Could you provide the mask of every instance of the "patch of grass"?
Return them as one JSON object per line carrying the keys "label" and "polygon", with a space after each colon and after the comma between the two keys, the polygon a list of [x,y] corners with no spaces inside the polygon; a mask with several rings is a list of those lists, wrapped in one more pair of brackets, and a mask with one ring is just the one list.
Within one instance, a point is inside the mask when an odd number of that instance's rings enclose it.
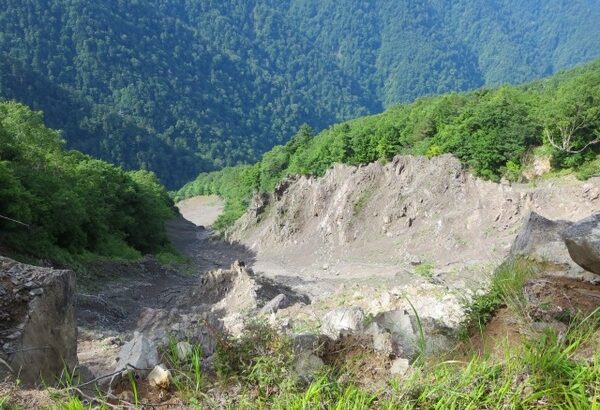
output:
{"label": "patch of grass", "polygon": [[600,176],[600,155],[594,161],[586,162],[576,169],[575,176],[576,174],[577,179],[582,180],[586,180],[590,178]]}
{"label": "patch of grass", "polygon": [[135,375],[135,372],[131,371],[127,372],[128,379],[133,397],[135,407],[139,406],[139,401],[138,386]]}
{"label": "patch of grass", "polygon": [[93,409],[91,408],[93,407],[84,405],[79,399],[75,397],[70,397],[67,402],[57,404],[53,408],[53,410],[84,410]]}
{"label": "patch of grass", "polygon": [[419,276],[426,279],[432,279],[435,267],[435,266],[432,262],[426,261],[414,267],[414,272]]}
{"label": "patch of grass", "polygon": [[353,216],[356,216],[363,212],[363,211],[370,200],[373,194],[374,193],[370,190],[365,190],[367,191],[363,191],[353,203],[352,206]]}
{"label": "patch of grass", "polygon": [[180,254],[176,250],[172,249],[167,249],[163,251],[156,254],[157,261],[163,265],[183,265],[190,266],[191,262],[190,258]]}
{"label": "patch of grass", "polygon": [[492,278],[492,282],[489,291],[485,294],[475,297],[466,309],[467,317],[462,335],[464,337],[468,336],[469,331],[474,330],[481,331],[497,310],[502,307],[507,306],[517,313],[522,311],[524,303],[522,289],[527,280],[534,276],[535,272],[535,264],[525,259],[519,258],[502,265],[497,269]]}
{"label": "patch of grass", "polygon": [[244,333],[240,338],[222,338],[217,344],[217,349],[215,361],[215,369],[221,380],[233,377],[245,379],[247,382],[260,384],[263,389],[283,381],[292,363],[292,346],[290,338],[280,334],[265,322],[258,320],[248,324]]}
{"label": "patch of grass", "polygon": [[9,397],[0,396],[0,410],[16,410],[19,408],[15,406],[10,404],[10,400]]}

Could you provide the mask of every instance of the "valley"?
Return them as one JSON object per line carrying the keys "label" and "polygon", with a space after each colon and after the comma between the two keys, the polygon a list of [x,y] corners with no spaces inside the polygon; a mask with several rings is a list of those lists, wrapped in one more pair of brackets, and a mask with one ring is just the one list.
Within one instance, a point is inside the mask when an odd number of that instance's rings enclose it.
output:
{"label": "valley", "polygon": [[437,409],[600,410],[600,41],[600,0],[549,1],[395,0],[221,0],[105,0],[0,0],[0,410],[238,409],[243,410],[418,410]]}
{"label": "valley", "polygon": [[[146,338],[159,346],[186,340],[201,344],[205,357],[205,378],[215,377],[212,361],[219,342],[218,332],[242,337],[257,317],[292,338],[319,335],[342,344],[336,348],[351,349],[352,337],[364,338],[366,356],[355,363],[363,374],[352,376],[365,389],[386,388],[385,381],[400,359],[412,363],[418,353],[410,335],[412,311],[424,326],[427,354],[469,356],[472,352],[502,354],[502,342],[517,344],[533,330],[512,310],[503,307],[481,334],[473,334],[472,346],[460,346],[458,334],[469,314],[465,307],[492,288],[498,265],[522,252],[532,261],[547,261],[552,265],[532,265],[537,273],[523,285],[531,308],[545,310],[542,304],[555,303],[565,309],[579,309],[591,315],[600,299],[597,276],[575,265],[555,241],[524,236],[520,245],[515,235],[552,235],[552,228],[536,225],[535,212],[556,220],[579,220],[596,211],[600,200],[600,181],[597,177],[581,183],[571,177],[542,181],[539,185],[491,183],[468,175],[457,160],[447,155],[432,159],[398,156],[386,165],[374,164],[364,167],[336,166],[321,178],[293,178],[284,182],[268,197],[257,195],[247,212],[224,238],[209,229],[224,207],[216,196],[194,197],[177,204],[181,216],[167,223],[170,242],[191,261],[184,272],[181,266],[163,267],[150,260],[121,267],[117,282],[78,300],[79,364],[96,377],[111,374],[127,340]],[[181,405],[180,396],[169,390],[161,403],[177,407]],[[325,345],[312,353],[327,359],[336,347]],[[371,192],[358,213],[355,205],[366,192]],[[218,407],[234,399],[223,391]],[[436,203],[444,210],[442,219],[436,219]],[[391,336],[391,346],[377,340]],[[381,326],[366,326],[369,317]],[[385,326],[405,326],[409,327],[393,330]],[[128,388],[117,384],[116,392]],[[395,339],[400,333],[409,339]]]}

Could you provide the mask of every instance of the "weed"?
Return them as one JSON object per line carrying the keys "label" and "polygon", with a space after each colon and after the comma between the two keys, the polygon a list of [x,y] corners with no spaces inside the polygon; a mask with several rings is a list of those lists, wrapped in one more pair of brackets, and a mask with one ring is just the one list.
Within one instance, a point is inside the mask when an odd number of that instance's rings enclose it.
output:
{"label": "weed", "polygon": [[415,273],[419,276],[426,279],[431,279],[433,276],[435,265],[431,262],[425,261],[414,268]]}
{"label": "weed", "polygon": [[356,216],[360,214],[365,208],[367,204],[370,200],[372,196],[373,192],[369,190],[365,191],[363,191],[356,200],[352,203],[353,216]]}
{"label": "weed", "polygon": [[137,408],[139,404],[139,399],[137,382],[136,379],[135,372],[131,371],[128,371],[127,374],[130,385],[134,400],[134,404]]}
{"label": "weed", "polygon": [[63,369],[60,376],[58,380],[58,384],[63,388],[69,388],[79,383],[78,368],[76,367],[70,370],[67,364],[63,362]]}
{"label": "weed", "polygon": [[370,312],[366,314],[363,320],[363,327],[367,328],[369,325],[375,321],[375,316],[371,313]]}
{"label": "weed", "polygon": [[416,309],[410,300],[408,298],[406,299],[415,315],[417,323],[418,330],[419,332],[417,342],[418,357],[416,358],[414,363],[419,364],[425,359],[426,351],[426,342],[425,335],[421,320]]}
{"label": "weed", "polygon": [[461,332],[463,337],[468,336],[469,331],[474,329],[481,332],[486,323],[491,319],[493,315],[500,307],[507,306],[512,309],[515,313],[521,313],[524,308],[524,300],[522,291],[523,287],[527,280],[534,276],[535,269],[535,265],[531,262],[524,259],[515,259],[515,260],[505,263],[498,268],[492,278],[492,282],[489,290],[486,294],[475,297],[471,303],[466,308],[467,317],[463,331]]}
{"label": "weed", "polygon": [[90,408],[92,407],[86,407],[78,398],[74,397],[71,397],[67,402],[56,405],[53,410],[85,410]]}
{"label": "weed", "polygon": [[201,366],[202,360],[202,348],[199,346],[193,349],[191,357],[192,370],[194,378],[194,384],[195,392],[197,392],[201,389],[203,380],[202,370]]}

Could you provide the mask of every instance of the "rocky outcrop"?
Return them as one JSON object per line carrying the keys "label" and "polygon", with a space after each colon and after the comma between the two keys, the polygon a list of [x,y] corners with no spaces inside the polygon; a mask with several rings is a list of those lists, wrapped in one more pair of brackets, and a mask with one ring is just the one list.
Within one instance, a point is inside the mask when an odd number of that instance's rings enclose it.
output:
{"label": "rocky outcrop", "polygon": [[532,211],[525,219],[523,225],[512,246],[510,254],[514,258],[520,256],[552,264],[547,268],[556,276],[584,279],[591,282],[597,282],[600,278],[596,275],[600,274],[600,213],[595,213],[591,216],[575,222],[560,220],[550,220]]}
{"label": "rocky outcrop", "polygon": [[39,267],[20,263],[4,257],[0,257],[0,358],[7,364],[0,363],[0,380],[9,366],[12,372],[22,381],[28,384],[35,384],[40,382],[53,384],[65,367],[72,369],[77,365],[77,330],[75,316],[75,274],[71,271]]}
{"label": "rocky outcrop", "polygon": [[570,256],[578,265],[591,272],[600,275],[600,212],[597,212],[586,218],[574,223],[563,232],[563,237]]}
{"label": "rocky outcrop", "polygon": [[523,225],[511,248],[511,255],[516,256],[526,256],[546,261],[550,261],[563,264],[568,264],[570,260],[568,253],[561,235],[563,231],[572,225],[572,222],[559,220],[553,221],[540,215],[535,212],[531,212],[524,220]]}

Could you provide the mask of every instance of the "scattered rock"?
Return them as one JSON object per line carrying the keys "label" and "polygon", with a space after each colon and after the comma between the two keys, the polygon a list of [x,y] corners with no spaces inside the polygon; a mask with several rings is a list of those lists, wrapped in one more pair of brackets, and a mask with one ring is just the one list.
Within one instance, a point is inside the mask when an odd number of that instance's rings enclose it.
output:
{"label": "scattered rock", "polygon": [[310,382],[315,376],[325,365],[322,359],[312,353],[308,352],[301,352],[296,358],[294,369],[299,379],[305,382]]}
{"label": "scattered rock", "polygon": [[295,353],[308,352],[313,353],[317,353],[320,349],[322,344],[318,335],[307,333],[297,334],[292,337],[292,346]]}
{"label": "scattered rock", "polygon": [[126,343],[121,349],[118,356],[117,361],[118,362],[116,370],[125,369],[129,366],[132,366],[137,373],[143,376],[156,366],[159,362],[159,357],[157,347],[152,341],[142,334],[135,331],[133,339]]}
{"label": "scattered rock", "polygon": [[255,218],[262,214],[268,206],[269,200],[269,193],[256,193],[252,198],[248,208],[248,212],[252,214]]}
{"label": "scattered rock", "polygon": [[399,354],[397,346],[393,339],[391,334],[387,330],[383,329],[376,323],[371,323],[364,332],[372,337],[373,349],[387,356],[393,356]]}
{"label": "scattered rock", "polygon": [[148,381],[151,387],[155,387],[163,389],[167,389],[170,385],[172,377],[170,371],[166,369],[161,365],[157,365],[153,369],[148,376]]}
{"label": "scattered rock", "polygon": [[193,348],[191,344],[185,341],[182,341],[177,343],[176,348],[177,355],[179,360],[181,361],[185,361],[189,358],[193,351]]}
{"label": "scattered rock", "polygon": [[376,316],[374,326],[371,327],[372,332],[375,331],[373,338],[374,345],[377,342],[379,348],[383,350],[387,353],[414,359],[418,353],[418,348],[417,344],[418,338],[410,315],[402,309],[380,313]]}
{"label": "scattered rock", "polygon": [[391,365],[390,372],[392,375],[399,376],[403,376],[407,373],[410,368],[409,360],[402,358],[398,358],[393,361]]}
{"label": "scattered rock", "polygon": [[286,294],[279,294],[260,309],[260,313],[265,314],[269,314],[276,313],[280,309],[284,307],[288,304]]}
{"label": "scattered rock", "polygon": [[34,296],[39,296],[43,295],[44,291],[42,288],[37,288],[35,289],[34,289],[29,292],[30,296],[36,297]]}
{"label": "scattered rock", "polygon": [[130,403],[134,402],[134,396],[132,392],[128,390],[123,390],[125,391],[120,392],[117,396],[118,399],[123,401],[126,402]]}
{"label": "scattered rock", "polygon": [[342,307],[331,311],[324,315],[321,322],[321,333],[335,340],[341,335],[357,333],[363,330],[364,312],[360,307]]}
{"label": "scattered rock", "polygon": [[563,237],[570,256],[577,264],[588,271],[600,275],[600,212],[596,212],[590,216],[574,223],[563,232]]}

